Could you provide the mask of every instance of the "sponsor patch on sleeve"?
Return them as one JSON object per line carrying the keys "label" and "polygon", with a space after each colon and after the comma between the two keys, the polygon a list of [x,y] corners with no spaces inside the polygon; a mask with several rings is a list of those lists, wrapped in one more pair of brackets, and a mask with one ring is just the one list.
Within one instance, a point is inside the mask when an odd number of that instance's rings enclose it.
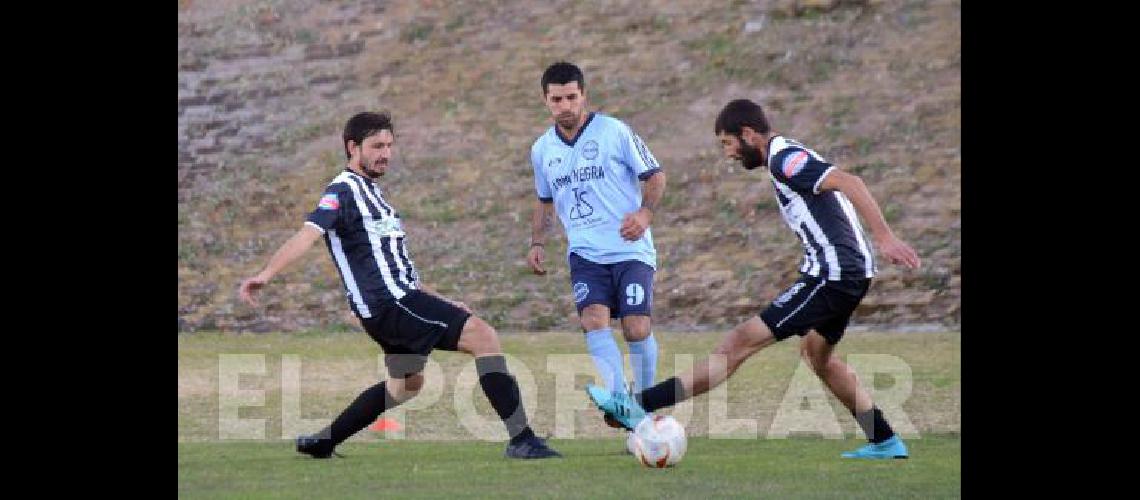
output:
{"label": "sponsor patch on sleeve", "polygon": [[331,210],[337,210],[339,207],[339,202],[338,198],[336,194],[325,194],[320,200],[318,204],[318,209]]}
{"label": "sponsor patch on sleeve", "polygon": [[809,158],[807,151],[798,151],[785,157],[782,168],[785,177],[790,178],[800,171],[806,164]]}

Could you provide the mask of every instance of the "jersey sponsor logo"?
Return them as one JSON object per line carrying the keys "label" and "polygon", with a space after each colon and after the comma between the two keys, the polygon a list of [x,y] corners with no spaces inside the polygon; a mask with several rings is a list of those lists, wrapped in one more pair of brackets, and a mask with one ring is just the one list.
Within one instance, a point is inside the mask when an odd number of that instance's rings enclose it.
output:
{"label": "jersey sponsor logo", "polygon": [[598,144],[593,140],[589,140],[584,143],[582,153],[584,158],[588,160],[594,160],[598,155]]}
{"label": "jersey sponsor logo", "polygon": [[802,170],[802,168],[806,165],[809,156],[806,151],[801,151],[790,154],[785,158],[782,170],[786,178],[790,178]]}
{"label": "jersey sponsor logo", "polygon": [[605,171],[602,167],[595,165],[591,165],[578,168],[571,169],[568,174],[555,178],[552,184],[552,188],[557,191],[573,183],[583,183],[595,180],[605,179]]}
{"label": "jersey sponsor logo", "polygon": [[586,299],[589,291],[588,285],[583,282],[578,282],[574,284],[573,289],[574,294],[576,303],[581,302]]}
{"label": "jersey sponsor logo", "polygon": [[585,198],[588,193],[586,190],[575,187],[573,191],[575,202],[574,206],[570,208],[569,214],[569,218],[573,220],[585,218],[593,215],[594,211],[593,207]]}
{"label": "jersey sponsor logo", "polygon": [[399,218],[392,217],[381,217],[383,218],[366,219],[365,223],[369,225],[369,230],[374,233],[384,236],[393,233],[402,231],[402,226]]}
{"label": "jersey sponsor logo", "polygon": [[793,285],[783,293],[773,302],[773,306],[778,307],[782,307],[804,287],[806,283],[798,282]]}
{"label": "jersey sponsor logo", "polygon": [[337,210],[339,207],[339,202],[338,198],[336,194],[326,194],[318,201],[318,208],[326,210]]}

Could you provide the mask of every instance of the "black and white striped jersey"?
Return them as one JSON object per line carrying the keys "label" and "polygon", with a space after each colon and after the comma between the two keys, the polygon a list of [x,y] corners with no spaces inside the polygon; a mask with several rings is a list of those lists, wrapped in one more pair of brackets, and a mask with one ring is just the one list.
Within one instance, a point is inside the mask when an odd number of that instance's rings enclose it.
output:
{"label": "black and white striped jersey", "polygon": [[814,151],[791,139],[776,134],[768,142],[768,165],[781,213],[787,225],[798,235],[805,250],[804,260],[800,270],[804,274],[829,280],[872,278],[875,272],[874,257],[871,242],[866,238],[853,205],[845,195],[838,191],[820,192],[820,186],[824,178],[835,168]]}
{"label": "black and white striped jersey", "polygon": [[418,274],[405,246],[405,236],[399,215],[393,207],[385,201],[380,190],[373,180],[346,169],[329,184],[314,210],[308,216],[305,222],[319,229],[324,235],[325,242],[342,279],[351,308],[358,317],[371,318],[374,309],[384,302],[400,298],[418,287]]}

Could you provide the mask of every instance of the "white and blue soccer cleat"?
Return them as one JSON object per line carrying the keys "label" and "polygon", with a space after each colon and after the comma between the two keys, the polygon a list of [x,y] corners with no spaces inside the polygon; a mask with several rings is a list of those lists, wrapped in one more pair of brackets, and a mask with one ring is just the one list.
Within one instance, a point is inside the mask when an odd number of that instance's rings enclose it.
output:
{"label": "white and blue soccer cleat", "polygon": [[895,435],[881,443],[870,443],[861,447],[855,451],[842,453],[842,457],[847,458],[878,459],[905,459],[910,457],[906,446],[898,436],[899,435]]}
{"label": "white and blue soccer cleat", "polygon": [[647,414],[643,408],[627,394],[623,391],[611,392],[589,383],[586,387],[586,392],[595,405],[608,416],[620,423],[622,427],[632,431],[641,420],[646,418]]}

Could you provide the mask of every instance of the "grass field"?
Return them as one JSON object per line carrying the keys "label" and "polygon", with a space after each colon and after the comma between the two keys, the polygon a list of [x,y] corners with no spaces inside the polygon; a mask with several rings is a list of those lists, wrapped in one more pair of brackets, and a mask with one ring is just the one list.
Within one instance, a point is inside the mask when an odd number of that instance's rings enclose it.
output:
{"label": "grass field", "polygon": [[[797,360],[796,339],[781,343],[750,359],[719,394],[713,391],[673,410],[691,435],[687,457],[673,470],[647,470],[623,452],[622,434],[601,425],[597,411],[589,408],[579,387],[592,380],[589,359],[576,358],[583,350],[580,335],[564,332],[503,335],[503,346],[520,381],[534,429],[567,457],[562,460],[523,462],[502,459],[501,426],[474,384],[469,357],[451,353],[434,353],[435,377],[425,388],[419,405],[390,415],[405,426],[398,435],[364,431],[338,449],[348,458],[319,461],[297,456],[289,439],[298,432],[312,432],[324,424],[382,373],[377,349],[362,332],[246,335],[200,333],[179,335],[179,497],[361,497],[396,496],[689,497],[698,495],[797,498],[960,497],[960,333],[914,334],[850,333],[837,352],[859,369],[864,385],[894,402],[892,425],[905,431],[912,459],[870,463],[840,459],[839,454],[863,443],[855,422],[832,396],[825,398]],[[661,348],[658,378],[665,378],[709,352],[723,332],[657,332]],[[467,411],[458,400],[471,401]]]}

